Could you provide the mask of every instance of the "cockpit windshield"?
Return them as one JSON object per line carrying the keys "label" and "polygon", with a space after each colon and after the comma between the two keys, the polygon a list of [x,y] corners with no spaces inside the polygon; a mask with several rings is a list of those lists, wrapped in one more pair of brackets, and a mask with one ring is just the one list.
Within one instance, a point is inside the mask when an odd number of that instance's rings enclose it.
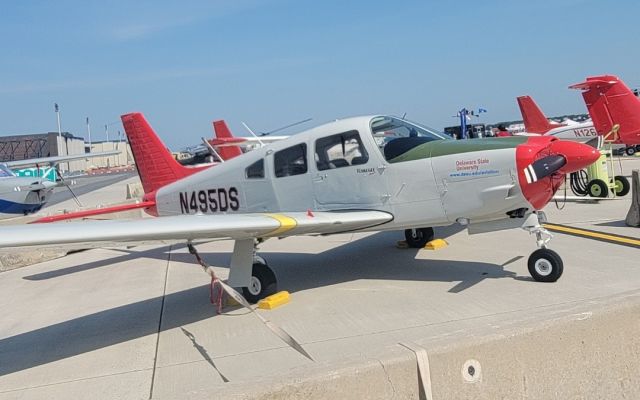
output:
{"label": "cockpit windshield", "polygon": [[4,164],[0,164],[0,178],[10,177],[15,176],[13,172]]}
{"label": "cockpit windshield", "polygon": [[374,139],[387,160],[390,161],[415,147],[428,142],[436,140],[446,140],[448,136],[432,129],[424,127],[409,121],[389,116],[374,117],[371,121],[371,128]]}

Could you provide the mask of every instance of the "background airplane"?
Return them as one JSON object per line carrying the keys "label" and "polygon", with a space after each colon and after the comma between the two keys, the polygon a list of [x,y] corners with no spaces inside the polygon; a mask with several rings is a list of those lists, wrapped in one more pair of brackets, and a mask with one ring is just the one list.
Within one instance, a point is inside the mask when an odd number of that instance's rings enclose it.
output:
{"label": "background airplane", "polygon": [[562,123],[551,122],[544,114],[535,102],[530,96],[519,96],[517,100],[523,118],[525,129],[525,134],[536,134],[555,137],[559,139],[575,141],[582,143],[593,141],[597,142],[598,132],[591,121],[587,121],[581,123],[569,120]]}
{"label": "background airplane", "polygon": [[37,212],[44,206],[51,196],[54,188],[65,184],[61,177],[59,182],[53,182],[43,177],[19,177],[10,169],[13,168],[37,165],[50,165],[54,166],[61,162],[81,159],[119,154],[119,151],[107,151],[109,152],[89,153],[74,155],[49,157],[5,162],[0,164],[0,219],[4,219]]}
{"label": "background airplane", "polygon": [[615,135],[606,139],[613,143],[629,145],[640,145],[640,100],[621,79],[612,75],[590,76],[583,82],[569,86],[569,88],[581,90],[586,105],[594,126],[598,133],[605,134],[613,130],[614,125],[619,125],[619,129]]}
{"label": "background airplane", "polygon": [[458,223],[467,227],[470,234],[519,227],[535,235],[538,249],[529,256],[528,269],[537,281],[553,282],[561,276],[564,266],[559,255],[546,247],[549,237],[539,222],[540,214],[536,213],[550,201],[566,175],[594,162],[600,155],[591,147],[550,137],[519,137],[457,141],[413,123],[389,116],[366,116],[337,120],[236,157],[213,168],[188,169],[175,161],[140,113],[121,116],[145,191],[146,211],[161,217],[130,221],[103,221],[6,227],[0,238],[0,249],[33,246],[71,246],[94,247],[152,242],[194,244],[201,240],[232,239],[234,243],[228,285],[241,288],[248,300],[255,301],[276,291],[276,277],[263,258],[256,256],[257,244],[264,239],[297,235],[325,235],[356,231],[404,230],[408,245],[421,248],[434,236],[433,227]]}
{"label": "background airplane", "polygon": [[523,119],[526,133],[552,136],[565,140],[570,140],[597,145],[595,140],[600,135],[607,135],[617,123],[619,128],[617,135],[605,139],[610,142],[616,144],[622,144],[633,150],[630,154],[635,153],[635,146],[640,145],[640,99],[617,77],[610,75],[587,77],[585,82],[569,86],[569,88],[583,90],[583,97],[590,116],[591,120],[580,123],[572,121],[567,121],[559,124],[549,120],[530,96],[521,96],[517,98],[518,103]]}

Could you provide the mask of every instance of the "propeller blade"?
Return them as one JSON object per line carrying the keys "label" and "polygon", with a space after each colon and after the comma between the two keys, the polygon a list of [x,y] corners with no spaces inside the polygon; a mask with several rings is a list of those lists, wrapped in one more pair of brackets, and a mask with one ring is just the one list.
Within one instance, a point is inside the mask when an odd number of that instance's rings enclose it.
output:
{"label": "propeller blade", "polygon": [[560,155],[550,155],[537,160],[530,164],[523,170],[528,183],[530,184],[538,181],[556,172],[566,164],[566,160],[564,156]]}

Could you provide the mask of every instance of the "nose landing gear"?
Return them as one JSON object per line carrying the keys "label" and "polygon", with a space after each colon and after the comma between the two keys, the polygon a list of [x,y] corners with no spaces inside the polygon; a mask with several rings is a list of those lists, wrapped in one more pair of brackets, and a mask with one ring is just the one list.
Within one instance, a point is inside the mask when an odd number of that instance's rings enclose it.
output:
{"label": "nose landing gear", "polygon": [[528,260],[528,269],[533,279],[539,282],[555,282],[560,278],[563,272],[563,262],[558,253],[546,247],[553,235],[549,232],[540,224],[540,219],[544,220],[544,214],[532,213],[522,227],[525,230],[536,235],[536,243],[539,248],[531,254]]}

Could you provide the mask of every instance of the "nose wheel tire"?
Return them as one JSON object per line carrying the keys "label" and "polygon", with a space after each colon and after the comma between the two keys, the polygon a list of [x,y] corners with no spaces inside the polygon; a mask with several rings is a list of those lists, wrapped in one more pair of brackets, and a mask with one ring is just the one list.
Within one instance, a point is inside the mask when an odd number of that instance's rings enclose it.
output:
{"label": "nose wheel tire", "polygon": [[546,248],[542,248],[533,252],[528,259],[528,269],[533,279],[539,282],[555,282],[560,278],[563,272],[563,262],[560,256],[554,251]]}
{"label": "nose wheel tire", "polygon": [[275,274],[268,266],[266,262],[254,262],[252,269],[252,274],[249,286],[245,287],[242,287],[243,294],[246,300],[251,303],[256,303],[261,299],[277,292],[277,280]]}
{"label": "nose wheel tire", "polygon": [[409,247],[416,248],[423,248],[429,241],[433,240],[434,234],[433,228],[430,227],[426,228],[406,229],[405,232],[405,238],[407,243]]}

